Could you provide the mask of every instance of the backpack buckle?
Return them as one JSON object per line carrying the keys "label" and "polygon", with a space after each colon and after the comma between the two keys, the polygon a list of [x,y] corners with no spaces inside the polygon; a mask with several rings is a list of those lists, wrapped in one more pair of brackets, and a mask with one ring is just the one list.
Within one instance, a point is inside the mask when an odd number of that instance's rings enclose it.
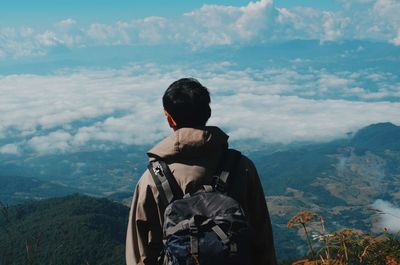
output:
{"label": "backpack buckle", "polygon": [[231,242],[229,247],[230,251],[230,254],[231,256],[237,254],[238,250],[237,248],[237,244],[233,242]]}
{"label": "backpack buckle", "polygon": [[161,165],[157,164],[159,165],[154,165],[153,169],[156,174],[162,177],[164,177],[163,171]]}
{"label": "backpack buckle", "polygon": [[225,185],[226,183],[222,181],[218,176],[216,179],[215,190],[216,190],[222,193],[225,192]]}
{"label": "backpack buckle", "polygon": [[214,190],[212,186],[210,185],[203,185],[203,188],[205,192],[212,192]]}
{"label": "backpack buckle", "polygon": [[189,230],[190,228],[190,234],[195,236],[199,234],[199,230],[197,226],[193,225],[195,226],[190,225]]}

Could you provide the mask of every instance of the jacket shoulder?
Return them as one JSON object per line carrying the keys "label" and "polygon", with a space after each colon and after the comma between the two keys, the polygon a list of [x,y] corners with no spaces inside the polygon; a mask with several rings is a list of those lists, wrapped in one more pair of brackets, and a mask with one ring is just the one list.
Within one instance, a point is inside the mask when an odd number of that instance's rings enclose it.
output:
{"label": "jacket shoulder", "polygon": [[238,152],[240,153],[240,157],[237,163],[238,163],[236,169],[237,171],[244,170],[251,172],[251,173],[256,172],[256,168],[252,160],[248,157],[239,151],[234,149],[232,149],[233,151]]}
{"label": "jacket shoulder", "polygon": [[145,199],[142,197],[144,196],[148,197],[150,191],[155,199],[156,198],[158,194],[158,192],[155,184],[151,174],[147,168],[145,171],[139,179],[136,185],[136,191],[141,199]]}

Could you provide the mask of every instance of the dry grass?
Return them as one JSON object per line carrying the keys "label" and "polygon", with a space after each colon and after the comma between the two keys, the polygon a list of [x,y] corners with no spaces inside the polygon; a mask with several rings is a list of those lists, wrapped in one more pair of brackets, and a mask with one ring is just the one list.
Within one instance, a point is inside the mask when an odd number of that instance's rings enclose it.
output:
{"label": "dry grass", "polygon": [[[374,265],[400,265],[400,232],[396,235],[389,235],[386,230],[382,235],[371,235],[355,229],[343,229],[329,233],[325,229],[323,217],[311,211],[302,211],[294,216],[288,223],[288,228],[300,227],[304,232],[309,249],[310,259],[304,259],[296,261],[291,265],[355,265],[359,264]],[[320,225],[319,231],[315,231],[314,227],[316,222]],[[311,231],[315,233],[311,238],[310,234]],[[378,214],[384,214],[382,211]]]}

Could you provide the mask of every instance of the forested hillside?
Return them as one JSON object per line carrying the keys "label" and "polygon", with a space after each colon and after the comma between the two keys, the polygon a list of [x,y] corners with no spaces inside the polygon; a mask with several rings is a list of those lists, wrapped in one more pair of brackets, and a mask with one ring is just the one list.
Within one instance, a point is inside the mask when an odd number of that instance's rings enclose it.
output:
{"label": "forested hillside", "polygon": [[78,195],[36,201],[10,207],[2,206],[0,221],[0,265],[20,264],[39,265],[55,264],[59,265],[102,264],[106,265],[115,264],[124,264],[124,247],[128,213],[129,209],[121,204],[111,202],[105,199],[99,199]]}

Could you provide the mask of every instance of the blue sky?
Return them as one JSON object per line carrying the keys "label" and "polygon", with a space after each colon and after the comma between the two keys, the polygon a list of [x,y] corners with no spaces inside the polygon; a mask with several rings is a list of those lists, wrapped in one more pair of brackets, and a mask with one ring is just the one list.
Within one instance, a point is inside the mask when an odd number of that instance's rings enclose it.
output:
{"label": "blue sky", "polygon": [[213,116],[209,123],[223,127],[231,136],[232,140],[245,140],[269,143],[289,143],[297,141],[326,141],[343,137],[349,132],[377,122],[389,121],[400,125],[400,2],[396,0],[320,0],[198,1],[127,1],[95,0],[87,1],[57,0],[27,1],[2,1],[0,13],[0,154],[16,155],[76,152],[83,149],[107,149],[114,146],[152,144],[171,132],[164,120],[159,100],[165,88],[176,79],[186,76],[196,77],[209,88],[212,94]]}
{"label": "blue sky", "polygon": [[[83,1],[75,0],[41,0],[37,1],[21,0],[3,2],[0,12],[0,22],[9,26],[16,25],[24,25],[25,23],[43,25],[48,22],[53,23],[68,18],[73,18],[84,23],[103,22],[114,22],[120,20],[127,20],[143,18],[151,16],[162,16],[171,17],[178,16],[184,13],[200,7],[205,4],[227,4],[227,1],[199,1],[195,0],[191,1],[173,0],[128,1],[126,0],[117,1],[109,0],[87,0]],[[246,4],[248,2],[241,0],[231,1],[229,4],[238,6]]]}
{"label": "blue sky", "polygon": [[[146,1],[108,0],[87,0],[83,1],[75,0],[40,0],[36,1],[24,0],[16,0],[12,1],[2,1],[0,12],[0,20],[1,24],[10,26],[15,25],[22,25],[26,23],[33,24],[40,24],[62,20],[66,18],[74,18],[80,21],[91,22],[109,22],[122,19],[143,18],[149,16],[164,16],[169,17],[178,16],[186,12],[199,8],[205,4],[216,5],[223,5],[242,6],[246,5],[249,1],[243,0],[225,1],[221,0],[217,1],[202,1],[194,0],[190,1],[176,0],[150,0]],[[326,10],[336,10],[341,7],[338,1],[330,0],[323,1],[307,0],[276,0],[275,5],[279,7],[287,7],[304,6],[318,8]]]}
{"label": "blue sky", "polygon": [[236,46],[244,47],[274,42],[282,42],[300,39],[305,40],[316,40],[322,43],[352,40],[368,40],[400,45],[400,2],[396,0],[335,0],[327,1],[301,0],[215,1],[114,1],[107,0],[89,1],[44,0],[40,1],[17,0],[3,2],[0,11],[0,60],[11,59],[23,59],[40,56],[45,56],[60,48],[74,49],[103,46],[150,45],[183,45],[193,50],[206,49],[211,47]]}
{"label": "blue sky", "polygon": [[[124,0],[117,1],[107,0],[88,0],[84,1],[74,0],[41,0],[37,1],[23,0],[16,0],[14,1],[4,1],[1,3],[0,16],[0,27],[31,27],[43,29],[58,22],[69,18],[78,22],[82,26],[94,23],[112,23],[118,21],[129,21],[154,16],[170,18],[175,18],[193,10],[198,9],[205,5],[218,5],[225,6],[229,5],[238,7],[247,5],[249,1],[242,0],[228,1],[201,1],[195,0],[191,1],[173,0],[130,1]],[[340,10],[341,6],[340,2],[332,0],[326,1],[304,0],[277,0],[273,2],[278,8],[308,7],[315,8],[322,10]]]}
{"label": "blue sky", "polygon": [[41,0],[37,1],[21,0],[3,2],[0,12],[0,19],[1,23],[11,25],[22,25],[26,23],[43,25],[43,23],[51,22],[52,23],[68,18],[73,18],[86,23],[99,22],[111,22],[124,19],[143,18],[149,16],[176,16],[202,5],[200,1],[184,1],[174,0],[168,1],[164,0],[152,1],[129,1],[93,0],[79,1],[75,0],[71,1],[65,0]]}

